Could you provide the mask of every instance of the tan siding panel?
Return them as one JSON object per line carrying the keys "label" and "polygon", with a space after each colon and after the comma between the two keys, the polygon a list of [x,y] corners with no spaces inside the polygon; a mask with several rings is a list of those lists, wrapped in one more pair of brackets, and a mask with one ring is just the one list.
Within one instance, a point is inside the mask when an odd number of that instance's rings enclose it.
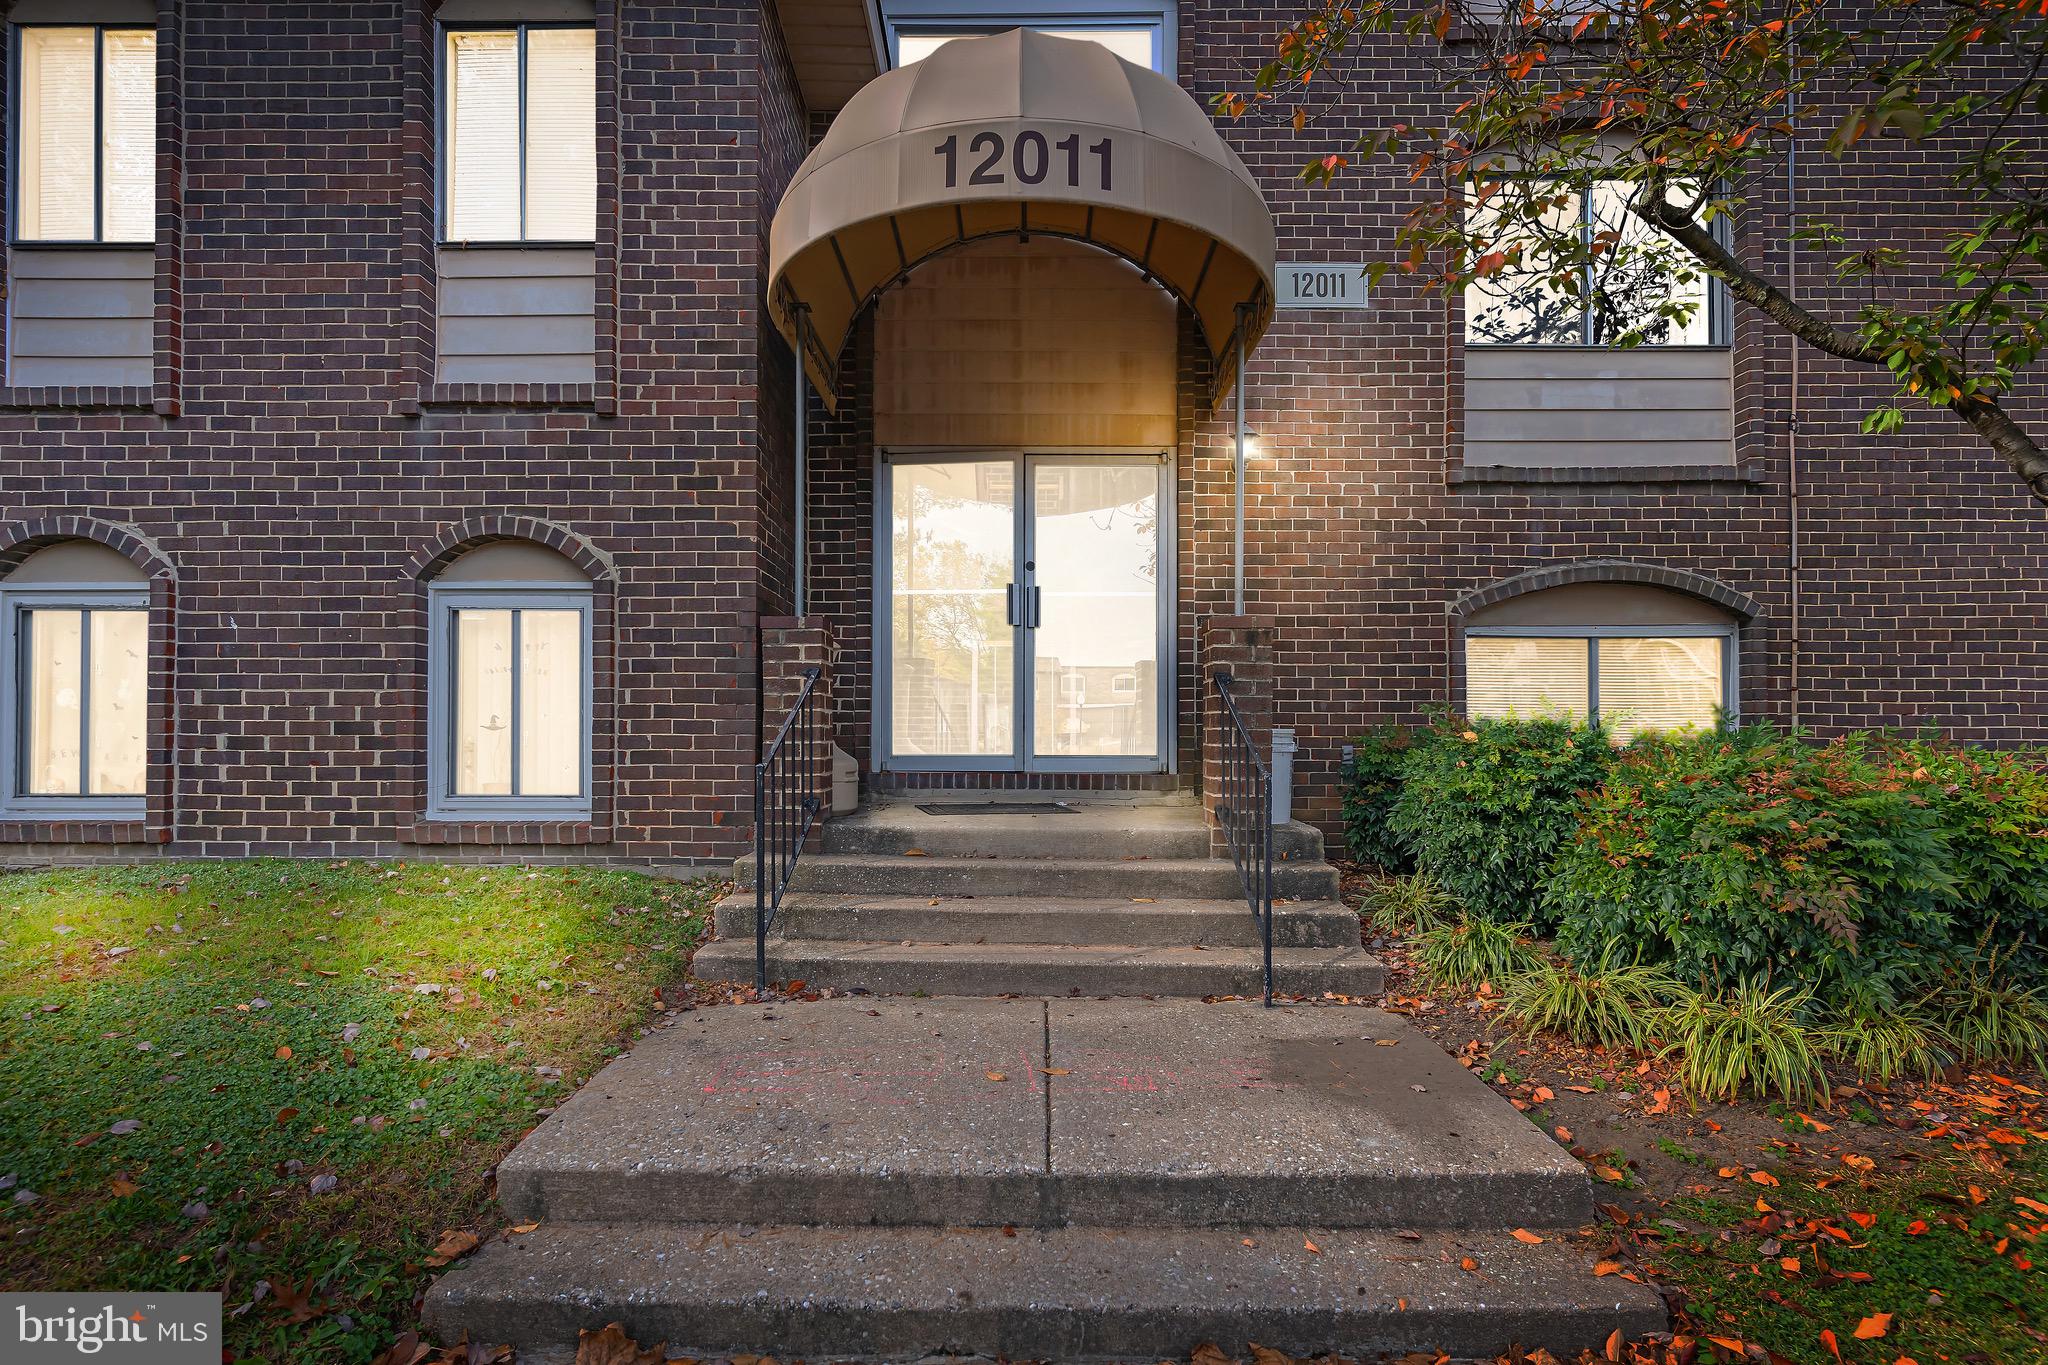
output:
{"label": "tan siding panel", "polygon": [[1127,265],[1095,249],[1053,239],[965,247],[923,266],[879,305],[876,334],[876,436],[887,447],[1165,448],[1176,441],[1175,378],[1177,333],[1174,302]]}
{"label": "tan siding panel", "polygon": [[1494,468],[1733,466],[1733,357],[1727,350],[1639,348],[1630,352],[1559,348],[1476,348],[1466,351],[1465,465]]}
{"label": "tan siding panel", "polygon": [[445,383],[591,383],[595,378],[594,253],[586,248],[567,249],[443,250],[439,255],[439,381]]}
{"label": "tan siding panel", "polygon": [[153,382],[154,255],[151,249],[129,251],[23,250],[11,256],[7,383],[17,387],[106,386],[146,387]]}

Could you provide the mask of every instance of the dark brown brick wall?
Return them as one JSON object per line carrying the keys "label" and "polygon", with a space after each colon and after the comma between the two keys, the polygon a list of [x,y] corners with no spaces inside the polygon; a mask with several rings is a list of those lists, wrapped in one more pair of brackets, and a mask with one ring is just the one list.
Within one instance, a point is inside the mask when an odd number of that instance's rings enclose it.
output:
{"label": "dark brown brick wall", "polygon": [[[709,859],[732,855],[746,838],[755,701],[761,495],[757,475],[764,109],[773,102],[776,148],[799,126],[782,58],[765,55],[761,8],[748,2],[601,4],[601,84],[617,81],[603,134],[618,137],[614,224],[599,249],[616,253],[615,361],[592,392],[461,395],[478,401],[438,402],[421,384],[419,222],[430,221],[431,135],[422,136],[424,0],[273,6],[182,0],[184,206],[180,289],[158,290],[184,343],[176,419],[141,411],[68,411],[32,404],[0,407],[0,525],[91,515],[158,545],[178,575],[167,619],[177,645],[165,699],[176,721],[167,851],[174,854],[279,853]],[[454,528],[491,518],[527,518],[593,546],[614,563],[612,737],[596,756],[605,818],[583,828],[462,827],[457,845],[418,844],[419,709],[424,630],[412,564]],[[0,844],[0,859],[119,851],[78,844]]]}

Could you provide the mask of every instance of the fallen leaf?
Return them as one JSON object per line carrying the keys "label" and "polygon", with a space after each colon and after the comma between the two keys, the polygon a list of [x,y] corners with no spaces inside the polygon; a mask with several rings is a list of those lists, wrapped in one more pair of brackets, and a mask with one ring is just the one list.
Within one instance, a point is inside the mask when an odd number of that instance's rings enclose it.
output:
{"label": "fallen leaf", "polygon": [[1928,1231],[1928,1225],[1922,1220],[1915,1220],[1905,1229],[1908,1236],[1918,1236]]}
{"label": "fallen leaf", "polygon": [[328,1310],[327,1305],[313,1300],[314,1276],[308,1275],[303,1285],[295,1287],[287,1278],[272,1283],[272,1293],[278,1307],[287,1311],[287,1321],[293,1324],[308,1322],[325,1314]]}
{"label": "fallen leaf", "polygon": [[1512,1236],[1517,1240],[1526,1244],[1534,1245],[1543,1243],[1545,1239],[1525,1228],[1517,1228],[1512,1230]]}
{"label": "fallen leaf", "polygon": [[620,1323],[614,1322],[595,1332],[585,1329],[579,1331],[575,1365],[666,1365],[666,1342],[651,1348],[644,1348],[627,1335]]}
{"label": "fallen leaf", "polygon": [[1839,1363],[1842,1359],[1837,1340],[1834,1333],[1828,1329],[1822,1329],[1819,1335],[1820,1342]]}
{"label": "fallen leaf", "polygon": [[535,1231],[539,1226],[539,1222],[530,1222],[512,1226],[509,1231],[516,1235],[523,1235]]}
{"label": "fallen leaf", "polygon": [[129,1197],[138,1191],[139,1185],[123,1177],[116,1177],[111,1180],[109,1188],[112,1195],[117,1198]]}
{"label": "fallen leaf", "polygon": [[1718,1336],[1709,1336],[1708,1340],[1739,1358],[1746,1354],[1746,1345],[1741,1339]]}
{"label": "fallen leaf", "polygon": [[1883,1337],[1887,1332],[1892,1315],[1888,1312],[1878,1312],[1863,1318],[1854,1330],[1853,1335],[1859,1340],[1869,1340]]}
{"label": "fallen leaf", "polygon": [[281,1045],[275,1051],[274,1055],[277,1060],[290,1060],[293,1055],[293,1051],[288,1045]]}
{"label": "fallen leaf", "polygon": [[1467,1272],[1473,1272],[1477,1270],[1478,1266],[1475,1259],[1469,1256],[1461,1259],[1460,1264],[1460,1268]]}
{"label": "fallen leaf", "polygon": [[1776,1187],[1780,1184],[1779,1180],[1768,1172],[1759,1170],[1750,1173],[1749,1178],[1753,1183],[1770,1187]]}
{"label": "fallen leaf", "polygon": [[2014,1202],[2031,1211],[2043,1216],[2048,1216],[2048,1204],[2027,1197],[2015,1195]]}
{"label": "fallen leaf", "polygon": [[1237,1365],[1235,1359],[1225,1354],[1212,1342],[1204,1342],[1195,1347],[1190,1358],[1190,1365]]}
{"label": "fallen leaf", "polygon": [[1304,1250],[1312,1254],[1321,1254],[1321,1248],[1311,1240],[1304,1238]]}
{"label": "fallen leaf", "polygon": [[1007,1080],[1007,1075],[1002,1072],[991,1070],[985,1073],[987,1079],[992,1082],[1003,1082]]}
{"label": "fallen leaf", "polygon": [[1652,1097],[1652,1102],[1646,1107],[1645,1112],[1651,1115],[1659,1115],[1669,1112],[1671,1105],[1671,1098],[1670,1091],[1664,1087],[1654,1090]]}
{"label": "fallen leaf", "polygon": [[1860,1171],[1868,1172],[1874,1169],[1875,1163],[1871,1158],[1854,1153],[1846,1153],[1841,1157],[1842,1163]]}
{"label": "fallen leaf", "polygon": [[285,1107],[276,1112],[275,1123],[279,1126],[283,1126],[289,1123],[298,1116],[300,1111],[294,1107]]}
{"label": "fallen leaf", "polygon": [[1877,1222],[1877,1215],[1866,1212],[1847,1212],[1846,1217],[1860,1227],[1867,1230]]}
{"label": "fallen leaf", "polygon": [[1611,1362],[1617,1362],[1621,1361],[1622,1333],[1620,1329],[1616,1327],[1610,1334],[1606,1341],[1604,1348],[1604,1357]]}
{"label": "fallen leaf", "polygon": [[1531,1098],[1538,1104],[1551,1102],[1555,1097],[1554,1091],[1546,1086],[1538,1086],[1532,1092]]}
{"label": "fallen leaf", "polygon": [[1295,1365],[1294,1357],[1250,1341],[1248,1347],[1255,1365]]}
{"label": "fallen leaf", "polygon": [[1609,1260],[1604,1260],[1597,1263],[1593,1268],[1594,1277],[1601,1277],[1621,1273],[1624,1268],[1620,1262]]}
{"label": "fallen leaf", "polygon": [[416,1365],[431,1349],[427,1344],[421,1341],[417,1333],[408,1331],[402,1335],[382,1354],[373,1360],[372,1365]]}
{"label": "fallen leaf", "polygon": [[476,1248],[479,1243],[478,1236],[465,1230],[450,1230],[444,1232],[432,1255],[424,1258],[424,1263],[430,1266],[444,1265]]}
{"label": "fallen leaf", "polygon": [[1042,1068],[1042,1074],[1055,1077],[1064,1076],[1071,1074],[1069,1069],[1065,1068]]}

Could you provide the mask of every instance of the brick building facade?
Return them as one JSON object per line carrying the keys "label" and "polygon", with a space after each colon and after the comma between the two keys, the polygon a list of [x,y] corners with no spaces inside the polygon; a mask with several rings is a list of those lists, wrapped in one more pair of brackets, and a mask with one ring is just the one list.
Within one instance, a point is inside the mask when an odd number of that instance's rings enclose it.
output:
{"label": "brick building facade", "polygon": [[[449,16],[427,0],[275,6],[163,0],[155,5],[156,212],[147,383],[0,387],[0,576],[67,540],[95,540],[135,565],[150,611],[147,792],[74,817],[35,807],[0,815],[0,862],[154,854],[590,858],[671,864],[728,859],[746,844],[759,731],[761,622],[796,607],[793,357],[769,316],[770,225],[804,154],[829,128],[849,80],[815,41],[827,19],[889,50],[881,12],[855,3],[592,3],[596,197],[589,266],[587,375],[483,382],[451,377],[445,300],[457,265],[435,207],[447,174],[436,66]],[[1792,407],[1790,342],[1740,309],[1731,318],[1730,456],[1724,463],[1468,465],[1467,354],[1456,306],[1391,279],[1363,311],[1281,310],[1250,358],[1244,396],[1258,451],[1249,465],[1245,613],[1273,620],[1274,719],[1298,731],[1297,810],[1331,823],[1343,742],[1363,727],[1465,702],[1464,618],[1525,588],[1596,582],[1676,592],[1739,621],[1739,711],[1829,730],[1922,723],[1994,744],[2048,741],[2048,517],[1978,440],[1932,415],[1883,440],[1859,434],[1882,377],[1806,354]],[[1212,359],[1183,307],[1169,524],[1175,753],[1132,772],[886,771],[875,733],[876,319],[869,309],[839,360],[836,410],[813,398],[809,430],[807,611],[832,628],[834,728],[878,785],[1186,785],[1196,781],[1196,648],[1203,621],[1232,614],[1232,420],[1210,401]],[[444,811],[430,794],[430,584],[471,549],[522,542],[548,549],[587,581],[587,781],[578,810]],[[1285,128],[1245,122],[1221,129],[1271,206],[1281,261],[1360,261],[1385,252],[1415,190],[1382,166],[1312,190],[1295,179],[1304,144]],[[1885,144],[1801,162],[1801,202],[1932,250],[1933,155]],[[1269,40],[1270,10],[1183,0],[1159,29],[1168,73],[1199,99],[1240,80]],[[1327,138],[1437,101],[1424,74],[1390,46]],[[1759,204],[1735,227],[1737,249],[1780,279],[1788,266],[1783,199]],[[1810,258],[1800,294],[1846,317],[1854,302]],[[10,281],[43,267],[15,223],[7,234]],[[12,31],[50,16],[21,0]]]}

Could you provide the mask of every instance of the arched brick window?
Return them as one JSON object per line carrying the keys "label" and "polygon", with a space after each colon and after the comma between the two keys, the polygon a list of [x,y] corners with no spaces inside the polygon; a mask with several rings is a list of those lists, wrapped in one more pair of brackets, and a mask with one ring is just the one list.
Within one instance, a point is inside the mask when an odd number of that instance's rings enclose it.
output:
{"label": "arched brick window", "polygon": [[1476,716],[1572,715],[1603,720],[1621,742],[1643,732],[1706,728],[1739,715],[1738,656],[1742,625],[1755,614],[1749,599],[1711,580],[1655,566],[1597,561],[1536,571],[1470,593],[1456,605],[1462,624],[1466,713]]}

